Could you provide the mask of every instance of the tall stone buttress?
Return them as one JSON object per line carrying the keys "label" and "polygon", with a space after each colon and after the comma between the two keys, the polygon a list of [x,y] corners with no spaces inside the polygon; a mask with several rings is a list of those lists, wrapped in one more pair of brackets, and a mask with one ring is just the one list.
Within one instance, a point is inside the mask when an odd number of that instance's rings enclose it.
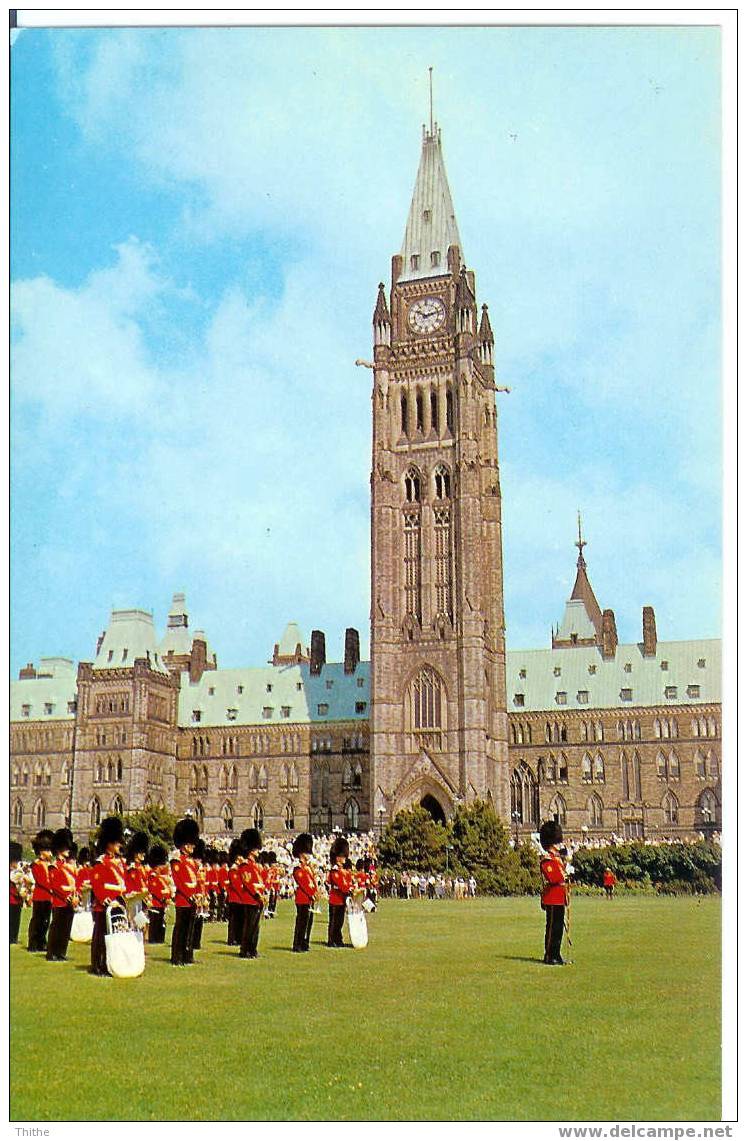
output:
{"label": "tall stone buttress", "polygon": [[478,313],[474,273],[466,269],[442,155],[440,129],[424,130],[421,158],[401,252],[393,257],[390,295],[381,284],[374,312],[373,429],[371,488],[372,535],[371,644],[371,780],[373,820],[382,825],[402,808],[421,802],[435,817],[448,816],[457,804],[477,798],[490,799],[505,818],[509,811],[501,511],[492,333],[486,305]]}

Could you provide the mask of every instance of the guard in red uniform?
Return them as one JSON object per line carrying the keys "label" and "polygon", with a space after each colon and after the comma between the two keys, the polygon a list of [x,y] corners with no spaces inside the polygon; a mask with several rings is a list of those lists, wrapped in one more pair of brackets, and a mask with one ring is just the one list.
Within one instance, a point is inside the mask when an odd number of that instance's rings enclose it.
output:
{"label": "guard in red uniform", "polygon": [[556,821],[547,821],[541,825],[539,836],[541,845],[545,852],[539,865],[543,881],[541,905],[546,915],[544,963],[550,965],[563,965],[564,961],[561,956],[561,948],[564,926],[565,911],[568,900],[565,862],[557,847],[563,840],[562,829]]}
{"label": "guard in red uniform", "polygon": [[174,832],[174,844],[179,850],[179,856],[171,862],[171,872],[174,883],[176,916],[171,945],[171,961],[173,965],[181,966],[190,965],[194,962],[193,949],[193,932],[196,909],[195,900],[199,890],[199,883],[196,864],[192,857],[196,845],[199,839],[199,828],[196,821],[189,816],[177,822]]}
{"label": "guard in red uniform", "polygon": [[17,944],[23,903],[23,899],[19,885],[20,877],[18,873],[18,866],[22,858],[23,852],[22,845],[15,841],[10,841],[10,878],[9,885],[10,889],[9,910],[9,944]]}
{"label": "guard in red uniform", "polygon": [[228,890],[229,862],[228,853],[221,851],[218,855],[218,911],[217,916],[219,923],[228,920],[228,903],[227,896]]}
{"label": "guard in red uniform", "polygon": [[91,885],[91,875],[90,852],[89,847],[84,847],[79,850],[77,857],[76,878],[76,886],[77,892],[82,902],[86,901],[83,899],[84,893],[90,893]]}
{"label": "guard in red uniform", "polygon": [[157,844],[150,849],[147,859],[149,870],[147,876],[149,927],[149,944],[163,945],[165,941],[165,910],[173,894],[173,890],[168,863],[168,853],[163,845]]}
{"label": "guard in red uniform", "polygon": [[262,843],[259,830],[251,828],[241,834],[247,854],[246,860],[242,867],[242,883],[245,901],[244,912],[244,922],[239,957],[247,959],[255,959],[259,957],[258,948],[259,931],[261,915],[266,899],[262,868],[257,859]]}
{"label": "guard in red uniform", "polygon": [[227,879],[227,897],[228,919],[227,945],[232,946],[240,945],[243,928],[244,912],[242,880],[242,867],[245,860],[245,847],[239,837],[232,841],[228,855],[229,865]]}
{"label": "guard in red uniform", "polygon": [[264,852],[265,868],[265,882],[268,900],[266,913],[267,918],[274,919],[275,917],[280,884],[280,867],[277,862],[277,854],[273,851]]}
{"label": "guard in red uniform", "polygon": [[310,948],[310,936],[313,923],[313,913],[312,908],[318,896],[318,886],[315,874],[310,862],[310,858],[313,852],[313,837],[307,833],[300,833],[293,842],[292,854],[299,862],[294,866],[292,874],[295,886],[296,920],[295,924],[292,950],[297,953],[308,952]]}
{"label": "guard in red uniform", "polygon": [[148,869],[146,863],[146,859],[149,843],[148,835],[144,832],[136,832],[129,840],[126,853],[126,881],[128,894],[133,893],[146,893],[147,887]]}
{"label": "guard in red uniform", "polygon": [[327,947],[344,947],[343,934],[343,926],[345,914],[346,902],[352,891],[353,881],[351,868],[345,866],[349,856],[349,843],[344,837],[337,837],[333,842],[330,849],[330,857],[331,867],[327,877],[327,883],[329,890],[329,914]]}
{"label": "guard in red uniform", "polygon": [[49,883],[52,896],[52,919],[48,937],[47,960],[53,962],[65,962],[66,958],[74,912],[79,900],[77,890],[75,856],[77,849],[73,841],[71,833],[66,827],[54,833],[53,846],[53,853],[56,858],[49,868]]}
{"label": "guard in red uniform", "polygon": [[125,862],[119,855],[123,841],[123,826],[120,817],[106,817],[100,825],[97,846],[99,858],[91,869],[90,879],[92,895],[93,931],[91,946],[91,973],[97,976],[108,976],[105,939],[106,927],[106,906],[115,900],[123,903],[126,891]]}
{"label": "guard in red uniform", "polygon": [[614,889],[617,882],[614,874],[610,868],[605,868],[603,875],[603,885],[606,897],[609,899],[613,899]]}
{"label": "guard in red uniform", "polygon": [[195,915],[193,927],[192,942],[193,951],[200,950],[207,899],[207,877],[206,850],[204,840],[198,839],[194,849],[193,855],[198,881],[198,890],[195,900]]}
{"label": "guard in red uniform", "polygon": [[47,933],[51,916],[51,893],[49,885],[49,869],[52,859],[53,832],[45,829],[39,832],[31,843],[37,858],[33,861],[31,869],[34,882],[32,898],[32,914],[28,931],[28,951],[33,952],[45,952],[47,945]]}

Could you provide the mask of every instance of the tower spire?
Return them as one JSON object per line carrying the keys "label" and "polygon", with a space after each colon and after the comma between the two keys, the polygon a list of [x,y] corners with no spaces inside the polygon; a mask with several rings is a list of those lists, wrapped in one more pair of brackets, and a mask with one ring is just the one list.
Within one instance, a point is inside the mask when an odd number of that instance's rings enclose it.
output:
{"label": "tower spire", "polygon": [[434,129],[433,110],[433,67],[429,66],[429,97],[430,119],[430,135],[433,136]]}
{"label": "tower spire", "polygon": [[401,271],[398,276],[400,281],[415,280],[449,274],[449,252],[452,247],[458,247],[457,265],[464,261],[454,208],[442,154],[440,132],[432,117],[432,91],[431,87],[430,120],[430,133],[424,123],[421,155],[401,250]]}
{"label": "tower spire", "polygon": [[582,537],[582,530],[581,513],[579,508],[577,513],[578,523],[578,540],[574,545],[578,546],[579,554],[577,565],[580,568],[585,568],[586,564],[583,555],[583,547],[587,545],[585,540]]}

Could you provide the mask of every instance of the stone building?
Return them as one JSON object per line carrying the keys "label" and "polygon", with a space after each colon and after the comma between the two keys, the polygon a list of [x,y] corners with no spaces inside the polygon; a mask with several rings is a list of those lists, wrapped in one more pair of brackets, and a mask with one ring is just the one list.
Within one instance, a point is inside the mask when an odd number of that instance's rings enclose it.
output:
{"label": "stone building", "polygon": [[371,663],[361,662],[357,630],[347,629],[341,661],[327,662],[325,633],[313,630],[309,646],[295,622],[287,626],[266,666],[223,670],[203,631],[191,632],[184,594],[175,594],[161,640],[148,611],[114,610],[90,663],[50,657],[23,669],[11,686],[10,835],[27,838],[40,827],[68,824],[82,837],[107,813],[134,811],[150,804],[194,814],[206,832],[227,837],[254,823],[270,832],[380,829],[400,808],[421,803],[439,820],[475,797],[491,801],[517,834],[535,831],[541,818],[557,816],[572,835],[674,836],[721,828],[720,644],[717,640],[658,643],[654,612],[644,606],[641,643],[618,645],[614,612],[600,609],[588,577],[580,528],[576,580],[549,649],[505,651],[501,514],[493,337],[485,304],[478,315],[474,273],[466,269],[437,127],[424,131],[420,163],[401,250],[392,260],[391,289],[380,285],[373,315]]}

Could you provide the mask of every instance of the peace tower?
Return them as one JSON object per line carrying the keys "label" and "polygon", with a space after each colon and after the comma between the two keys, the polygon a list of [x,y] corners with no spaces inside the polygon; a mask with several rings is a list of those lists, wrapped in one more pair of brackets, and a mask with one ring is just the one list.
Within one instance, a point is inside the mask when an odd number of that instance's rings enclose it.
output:
{"label": "peace tower", "polygon": [[401,251],[393,257],[390,297],[381,283],[374,312],[373,425],[371,488],[372,533],[370,782],[373,820],[382,824],[403,807],[421,803],[437,818],[448,816],[457,804],[476,798],[489,799],[505,819],[509,813],[502,547],[493,338],[486,304],[478,315],[474,273],[466,268],[442,153],[440,129],[424,127],[421,157]]}

